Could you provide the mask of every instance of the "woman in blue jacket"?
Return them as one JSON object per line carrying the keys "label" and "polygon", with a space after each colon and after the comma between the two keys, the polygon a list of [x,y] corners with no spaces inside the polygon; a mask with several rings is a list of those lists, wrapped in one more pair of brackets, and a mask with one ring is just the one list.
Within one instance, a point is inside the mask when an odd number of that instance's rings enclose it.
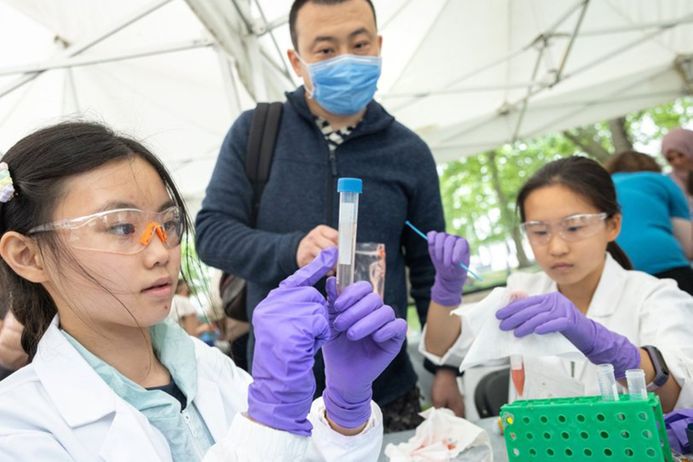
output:
{"label": "woman in blue jacket", "polygon": [[676,280],[680,288],[693,295],[693,273],[689,261],[693,256],[693,237],[688,205],[681,189],[668,177],[660,173],[660,168],[656,161],[649,155],[633,151],[626,151],[615,156],[608,162],[606,168],[612,175],[623,216],[622,230],[617,240],[618,244],[626,251],[635,269],[646,272],[660,278],[670,278]]}

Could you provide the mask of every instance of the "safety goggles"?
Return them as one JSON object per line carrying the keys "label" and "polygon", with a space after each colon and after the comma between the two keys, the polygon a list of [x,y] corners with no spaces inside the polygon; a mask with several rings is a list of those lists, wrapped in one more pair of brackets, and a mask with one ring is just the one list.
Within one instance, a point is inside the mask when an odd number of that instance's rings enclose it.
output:
{"label": "safety goggles", "polygon": [[73,247],[78,249],[129,255],[138,253],[148,246],[155,233],[166,248],[174,248],[180,244],[183,227],[183,213],[177,205],[160,212],[149,212],[136,209],[117,209],[100,212],[85,216],[57,221],[32,228],[28,234],[60,230],[66,231],[67,241]]}
{"label": "safety goggles", "polygon": [[595,235],[603,228],[603,222],[607,217],[607,213],[597,213],[593,214],[578,214],[566,217],[552,222],[536,221],[531,221],[523,223],[519,226],[532,244],[543,245],[548,244],[556,231],[563,240],[570,242],[580,241]]}

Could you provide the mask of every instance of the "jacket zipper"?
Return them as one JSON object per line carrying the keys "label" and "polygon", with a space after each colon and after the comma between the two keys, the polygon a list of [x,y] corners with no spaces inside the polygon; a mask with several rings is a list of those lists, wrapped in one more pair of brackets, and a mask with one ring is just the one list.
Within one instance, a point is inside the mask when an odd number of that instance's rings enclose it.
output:
{"label": "jacket zipper", "polygon": [[329,154],[330,172],[328,173],[327,182],[327,218],[326,223],[330,226],[337,228],[333,222],[334,196],[334,187],[337,176],[336,150],[331,150],[328,145]]}

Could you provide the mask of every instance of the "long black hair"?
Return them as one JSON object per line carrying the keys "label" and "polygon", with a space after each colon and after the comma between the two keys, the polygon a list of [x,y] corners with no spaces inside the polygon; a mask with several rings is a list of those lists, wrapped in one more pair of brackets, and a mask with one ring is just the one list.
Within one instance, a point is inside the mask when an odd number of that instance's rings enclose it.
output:
{"label": "long black hair", "polygon": [[[561,185],[586,199],[596,208],[607,214],[607,219],[620,213],[620,209],[617,199],[615,187],[610,175],[600,164],[589,158],[578,156],[572,156],[550,162],[537,171],[523,186],[518,194],[516,204],[522,222],[526,220],[524,204],[531,192],[541,188],[553,185]],[[622,267],[629,270],[633,267],[627,255],[614,240],[607,245],[607,250]]]}
{"label": "long black hair", "polygon": [[[183,236],[192,229],[183,200],[170,175],[160,160],[140,143],[130,138],[115,133],[106,126],[91,122],[65,122],[39,130],[25,137],[8,150],[2,159],[9,167],[16,194],[7,202],[0,205],[0,236],[9,231],[13,231],[26,235],[32,228],[50,221],[57,202],[63,193],[65,181],[71,176],[91,171],[111,162],[141,158],[153,167],[161,178],[171,197],[184,213]],[[41,284],[33,283],[17,275],[4,260],[0,260],[0,271],[4,290],[9,293],[10,309],[24,328],[21,340],[22,347],[32,359],[35,354],[38,342],[45,332],[57,311],[55,303]],[[46,248],[57,254],[65,251],[58,241],[54,233],[40,233],[33,236],[40,248]]]}

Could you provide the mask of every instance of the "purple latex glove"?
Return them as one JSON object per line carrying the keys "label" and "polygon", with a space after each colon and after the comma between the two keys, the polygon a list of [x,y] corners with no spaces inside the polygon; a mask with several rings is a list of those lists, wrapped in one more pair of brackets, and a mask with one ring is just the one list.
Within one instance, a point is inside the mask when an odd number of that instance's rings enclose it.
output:
{"label": "purple latex glove", "polygon": [[396,318],[392,307],[383,304],[381,297],[374,293],[371,285],[363,280],[347,287],[337,296],[336,279],[332,277],[327,280],[326,288],[333,338],[322,349],[325,364],[326,386],[323,397],[328,417],[337,424],[345,428],[357,428],[366,422],[370,415],[371,408],[372,384],[399,352],[405,338],[407,326],[405,320]]}
{"label": "purple latex glove", "polygon": [[692,449],[689,440],[687,432],[687,428],[689,424],[693,424],[693,409],[678,409],[664,416],[665,426],[670,444],[671,448],[681,454],[690,454]]}
{"label": "purple latex glove", "polygon": [[611,331],[600,324],[584,316],[571,301],[557,291],[546,294],[532,296],[512,302],[496,312],[496,317],[501,321],[500,328],[505,331],[514,330],[515,336],[522,337],[532,333],[541,334],[560,332],[594,364],[611,363],[614,367],[616,378],[623,379],[626,370],[640,367],[640,350],[625,337]]}
{"label": "purple latex glove", "polygon": [[470,252],[468,242],[464,238],[442,232],[431,231],[427,234],[429,254],[436,271],[435,279],[431,291],[431,300],[443,306],[456,307],[461,303],[462,288],[467,278],[467,272],[458,264],[462,261],[468,268],[470,259]]}
{"label": "purple latex glove", "polygon": [[333,247],[324,250],[311,262],[280,283],[254,310],[252,321],[255,335],[255,346],[252,370],[253,381],[249,387],[248,396],[248,416],[254,420],[273,428],[304,436],[310,436],[312,426],[307,419],[316,386],[312,369],[316,352],[330,336],[327,302],[321,293],[311,286],[333,269],[337,261],[337,249]]}

